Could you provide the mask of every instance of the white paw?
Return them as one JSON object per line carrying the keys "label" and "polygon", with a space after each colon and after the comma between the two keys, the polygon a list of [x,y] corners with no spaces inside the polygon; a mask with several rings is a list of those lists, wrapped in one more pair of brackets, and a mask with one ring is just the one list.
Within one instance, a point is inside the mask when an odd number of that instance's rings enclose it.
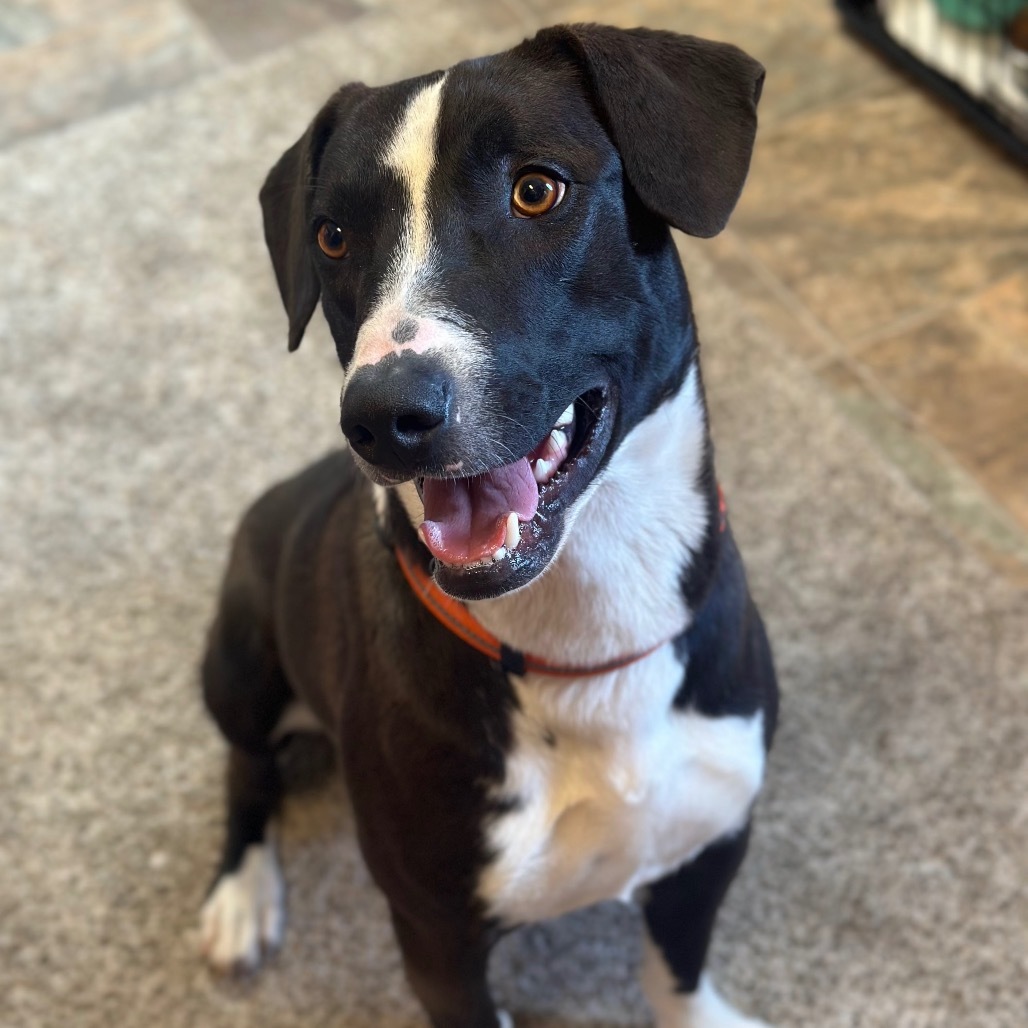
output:
{"label": "white paw", "polygon": [[500,1028],[516,1028],[512,1016],[506,1011],[501,1009],[497,1011],[497,1016]]}
{"label": "white paw", "polygon": [[684,1019],[674,1022],[684,1028],[772,1028],[766,1022],[745,1016],[737,1011],[726,1002],[715,989],[708,977],[704,975],[696,992],[688,996],[679,997],[684,1003]]}
{"label": "white paw", "polygon": [[741,1015],[720,996],[707,975],[702,976],[698,987],[694,993],[680,993],[661,953],[648,937],[644,941],[643,961],[640,971],[641,984],[654,1016],[656,1028],[772,1028],[764,1022]]}
{"label": "white paw", "polygon": [[248,847],[238,871],[221,877],[201,910],[201,952],[211,966],[221,972],[253,971],[259,965],[262,953],[273,951],[280,945],[284,926],[284,888],[274,849],[271,844],[255,844]]}

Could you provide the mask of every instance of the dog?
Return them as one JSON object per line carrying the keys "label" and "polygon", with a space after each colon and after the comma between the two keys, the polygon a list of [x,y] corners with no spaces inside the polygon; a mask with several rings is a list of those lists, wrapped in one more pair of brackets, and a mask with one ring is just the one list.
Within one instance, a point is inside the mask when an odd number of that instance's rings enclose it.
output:
{"label": "dog", "polygon": [[485,978],[490,947],[507,930],[612,898],[638,904],[645,927],[642,985],[660,1028],[758,1028],[719,997],[703,968],[716,913],[742,861],[777,717],[777,686],[769,643],[719,496],[690,296],[670,228],[709,238],[725,227],[748,172],[765,69],[736,47],[666,32],[578,25],[548,28],[511,50],[388,86],[344,85],[272,169],[261,192],[265,234],[295,351],[319,300],[342,364],[341,429],[349,445],[271,489],[248,511],[236,535],[201,670],[205,703],[229,744],[226,843],[202,915],[202,948],[216,969],[252,969],[283,935],[283,887],[271,830],[285,788],[277,751],[284,738],[315,728],[331,736],[351,796],[361,853],[387,900],[409,983],[435,1028],[493,1028],[513,1022],[493,1005]]}

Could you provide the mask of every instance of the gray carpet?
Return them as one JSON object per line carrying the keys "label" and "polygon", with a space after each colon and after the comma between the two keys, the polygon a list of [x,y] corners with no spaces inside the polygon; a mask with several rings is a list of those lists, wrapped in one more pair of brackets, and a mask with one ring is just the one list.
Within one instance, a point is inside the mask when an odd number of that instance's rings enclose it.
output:
{"label": "gray carpet", "polygon": [[[356,24],[285,53],[0,154],[0,807],[0,1022],[6,1026],[412,1026],[420,1023],[338,790],[290,803],[283,837],[291,922],[282,955],[253,983],[214,981],[195,957],[195,920],[220,839],[221,744],[200,709],[194,672],[228,538],[240,509],[265,485],[334,445],[338,374],[326,331],[312,331],[297,357],[286,357],[285,326],[261,238],[256,192],[265,171],[338,80],[383,81],[507,44],[509,38],[466,37],[458,16],[439,15],[400,47]],[[748,317],[691,242],[686,263],[699,303],[721,473],[756,592],[769,620],[784,688],[784,716],[750,860],[721,919],[712,963],[725,991],[739,1004],[785,1028],[1022,1028],[1028,1021],[1028,710],[1026,602],[939,528],[921,502],[844,421],[773,337]],[[638,927],[630,912],[612,905],[527,930],[505,942],[494,961],[495,990],[523,1025],[645,1025],[647,1016],[634,980]]]}

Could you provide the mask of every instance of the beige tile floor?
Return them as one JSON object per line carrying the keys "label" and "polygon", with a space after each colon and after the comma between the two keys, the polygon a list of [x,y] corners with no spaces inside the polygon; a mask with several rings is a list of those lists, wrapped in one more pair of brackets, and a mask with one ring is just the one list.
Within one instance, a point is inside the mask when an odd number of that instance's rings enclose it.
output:
{"label": "beige tile floor", "polygon": [[[927,497],[956,534],[972,543],[1006,574],[1028,583],[1028,177],[947,112],[843,33],[828,0],[596,0],[587,4],[566,0],[427,0],[453,11],[455,30],[486,27],[513,41],[542,24],[573,19],[665,27],[737,42],[768,66],[759,142],[747,190],[729,229],[715,241],[683,241],[684,256],[699,245],[754,317],[787,341],[850,418]],[[424,4],[403,5],[403,0],[115,0],[0,0],[0,146],[6,146],[262,56],[330,26],[350,22],[372,35],[382,9],[408,9],[413,27]]]}

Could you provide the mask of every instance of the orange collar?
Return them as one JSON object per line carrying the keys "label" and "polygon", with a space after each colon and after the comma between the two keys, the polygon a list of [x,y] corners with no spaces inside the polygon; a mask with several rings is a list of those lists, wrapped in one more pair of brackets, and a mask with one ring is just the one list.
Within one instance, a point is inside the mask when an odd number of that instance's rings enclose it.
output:
{"label": "orange collar", "polygon": [[[507,646],[476,619],[464,604],[444,593],[420,564],[414,560],[397,544],[395,555],[401,571],[416,597],[440,623],[470,647],[499,664],[504,672],[521,676],[532,673],[561,678],[576,678],[602,675],[621,669],[650,655],[670,641],[666,639],[645,650],[595,665],[570,665],[558,664]],[[719,486],[718,495],[720,533],[726,530],[726,506],[723,494]]]}

